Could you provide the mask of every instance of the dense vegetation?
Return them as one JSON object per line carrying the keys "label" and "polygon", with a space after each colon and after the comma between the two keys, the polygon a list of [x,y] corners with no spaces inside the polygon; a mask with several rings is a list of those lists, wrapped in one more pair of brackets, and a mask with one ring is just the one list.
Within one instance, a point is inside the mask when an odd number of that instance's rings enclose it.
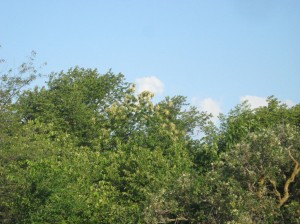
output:
{"label": "dense vegetation", "polygon": [[[136,95],[134,84],[127,83],[122,74],[114,74],[110,71],[101,75],[96,70],[77,68],[64,72],[50,74],[46,87],[25,88],[36,76],[36,71],[30,62],[22,66],[19,74],[6,73],[1,75],[0,107],[0,223],[7,223],[263,223],[300,223],[300,105],[289,108],[274,97],[268,97],[268,106],[252,110],[246,103],[239,105],[228,114],[221,117],[221,124],[217,128],[210,120],[210,116],[188,105],[182,96],[168,97],[157,103],[153,103],[151,93],[147,92]],[[202,138],[198,139],[193,136],[194,130],[200,130]]]}

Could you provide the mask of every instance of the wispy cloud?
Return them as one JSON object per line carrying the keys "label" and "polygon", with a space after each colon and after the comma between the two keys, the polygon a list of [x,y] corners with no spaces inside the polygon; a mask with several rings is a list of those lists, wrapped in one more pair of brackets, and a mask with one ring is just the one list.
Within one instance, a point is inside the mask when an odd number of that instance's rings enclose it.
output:
{"label": "wispy cloud", "polygon": [[192,104],[199,108],[199,110],[204,111],[205,111],[212,114],[213,115],[212,120],[215,123],[219,122],[218,121],[218,115],[222,112],[220,102],[217,101],[211,98],[200,99],[195,97],[192,100]]}
{"label": "wispy cloud", "polygon": [[[259,107],[266,106],[268,105],[266,97],[262,97],[256,96],[247,95],[245,96],[240,97],[240,102],[248,101],[249,104],[251,109],[254,109]],[[284,103],[289,107],[291,107],[295,105],[295,103],[291,100],[287,99],[289,100],[281,101]]]}
{"label": "wispy cloud", "polygon": [[164,90],[164,86],[163,82],[156,77],[154,76],[150,76],[146,77],[142,77],[135,80],[138,90],[137,88],[138,93],[140,93],[144,91],[149,91],[155,94],[162,94]]}

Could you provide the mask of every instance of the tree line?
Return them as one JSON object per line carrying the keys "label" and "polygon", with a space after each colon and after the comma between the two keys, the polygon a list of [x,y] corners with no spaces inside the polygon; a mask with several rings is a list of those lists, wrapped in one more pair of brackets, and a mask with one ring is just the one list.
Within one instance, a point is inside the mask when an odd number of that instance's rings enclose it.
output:
{"label": "tree line", "polygon": [[[33,64],[34,53],[28,63],[24,63],[17,74],[10,71],[1,74],[0,97],[0,223],[7,223],[250,223],[300,223],[300,104],[289,107],[273,96],[269,97],[267,106],[251,109],[247,102],[238,105],[226,115],[220,115],[220,125],[216,126],[210,119],[211,115],[188,104],[185,97],[181,96],[168,97],[157,103],[152,102],[153,94],[146,91],[136,95],[134,84],[127,82],[123,74],[115,74],[111,71],[101,75],[97,70],[76,67],[64,72],[51,73],[45,86],[29,88],[29,84],[39,75]],[[194,130],[201,130],[201,139],[193,137]]]}

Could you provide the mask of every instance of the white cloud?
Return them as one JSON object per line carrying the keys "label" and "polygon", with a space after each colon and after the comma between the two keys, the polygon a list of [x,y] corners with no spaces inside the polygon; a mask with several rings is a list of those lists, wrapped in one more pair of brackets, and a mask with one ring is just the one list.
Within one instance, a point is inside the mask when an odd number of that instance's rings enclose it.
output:
{"label": "white cloud", "polygon": [[136,79],[135,82],[137,83],[138,93],[140,93],[144,91],[149,91],[155,94],[162,94],[164,90],[164,85],[161,80],[154,76],[147,76],[149,77],[144,77]]}
{"label": "white cloud", "polygon": [[202,100],[201,100],[197,98],[193,98],[192,101],[193,104],[198,107],[201,111],[205,111],[212,114],[213,116],[212,121],[215,123],[217,123],[218,119],[218,115],[222,112],[221,107],[219,102],[211,98],[206,98]]}
{"label": "white cloud", "polygon": [[293,101],[288,99],[287,101],[286,99],[284,103],[289,107],[292,107],[296,105]]}
{"label": "white cloud", "polygon": [[[262,97],[254,96],[246,95],[248,96],[244,96],[240,97],[240,102],[246,101],[247,100],[249,102],[251,109],[254,109],[259,107],[266,106],[268,105],[266,97]],[[291,107],[295,105],[295,103],[291,100],[287,99],[289,100],[282,101],[280,101],[284,103],[289,107]]]}
{"label": "white cloud", "polygon": [[240,97],[240,102],[248,101],[248,102],[250,105],[251,109],[254,109],[259,107],[266,106],[268,105],[266,100],[268,99],[264,97],[253,96],[247,95],[248,96],[244,96]]}

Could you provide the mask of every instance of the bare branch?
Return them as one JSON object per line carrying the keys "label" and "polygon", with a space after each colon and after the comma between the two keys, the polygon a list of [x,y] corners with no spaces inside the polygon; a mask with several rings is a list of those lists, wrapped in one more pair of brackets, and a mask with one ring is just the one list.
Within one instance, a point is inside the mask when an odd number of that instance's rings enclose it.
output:
{"label": "bare branch", "polygon": [[294,170],[293,171],[291,175],[287,180],[285,183],[284,188],[284,196],[280,199],[279,206],[280,207],[288,200],[290,195],[289,192],[289,187],[292,182],[294,182],[296,176],[299,174],[300,170],[299,162],[292,156],[290,149],[290,147],[289,146],[288,151],[289,155],[291,159],[292,159],[295,164]]}
{"label": "bare branch", "polygon": [[279,202],[282,198],[280,193],[277,189],[277,186],[276,181],[275,181],[271,179],[270,180],[271,185],[272,184],[274,188],[275,194],[279,199]]}
{"label": "bare branch", "polygon": [[290,147],[287,149],[290,157],[294,162],[295,164],[299,165],[298,161],[292,156],[291,151],[290,152],[291,147]]}
{"label": "bare branch", "polygon": [[179,221],[188,221],[190,220],[184,217],[180,217],[173,219],[167,218],[166,221],[169,222],[173,222],[177,223]]}

